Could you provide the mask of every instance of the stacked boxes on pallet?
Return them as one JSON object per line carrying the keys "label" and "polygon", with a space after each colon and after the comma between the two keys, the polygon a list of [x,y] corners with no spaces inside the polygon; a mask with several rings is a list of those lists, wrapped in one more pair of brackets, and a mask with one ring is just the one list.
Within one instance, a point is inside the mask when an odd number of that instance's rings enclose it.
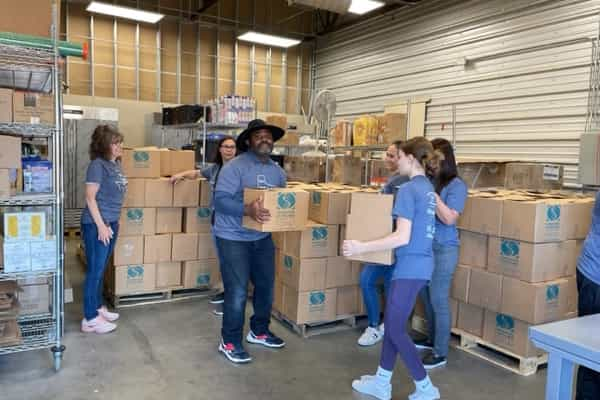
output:
{"label": "stacked boxes on pallet", "polygon": [[458,328],[523,357],[537,356],[539,352],[528,339],[528,326],[564,319],[575,316],[577,307],[576,264],[582,242],[589,228],[594,199],[560,192],[539,193],[520,191],[490,190],[470,193],[465,210],[459,221],[461,244],[459,265],[455,273],[451,297],[458,303]]}
{"label": "stacked boxes on pallet", "polygon": [[194,151],[177,151],[153,148],[125,149],[123,156],[123,170],[129,182],[119,225],[119,233],[114,252],[112,267],[108,269],[108,289],[112,295],[122,295],[179,289],[210,288],[221,280],[213,241],[210,231],[210,191],[208,182],[202,179],[184,180],[173,186],[168,177],[180,172],[195,169]]}

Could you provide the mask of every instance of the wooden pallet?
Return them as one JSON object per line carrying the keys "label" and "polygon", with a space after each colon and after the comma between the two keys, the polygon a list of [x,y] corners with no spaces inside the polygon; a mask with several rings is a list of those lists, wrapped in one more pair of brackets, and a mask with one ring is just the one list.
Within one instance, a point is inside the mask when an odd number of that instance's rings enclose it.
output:
{"label": "wooden pallet", "polygon": [[272,309],[272,316],[282,324],[303,338],[307,338],[320,335],[352,330],[359,326],[361,326],[363,321],[366,321],[366,317],[353,315],[341,316],[332,321],[314,323],[304,324],[297,324],[289,319],[278,311]]}
{"label": "wooden pallet", "polygon": [[77,247],[77,248],[76,252],[79,259],[83,265],[84,266],[88,265],[87,264],[87,262],[83,246],[80,242]]}
{"label": "wooden pallet", "polygon": [[64,233],[65,237],[72,238],[78,238],[81,236],[81,232],[79,228],[66,228],[64,231]]}
{"label": "wooden pallet", "polygon": [[180,287],[174,288],[149,292],[142,292],[133,294],[121,295],[115,295],[109,294],[108,298],[115,308],[124,308],[155,304],[168,303],[193,299],[197,299],[206,298],[215,295],[218,291],[210,288],[186,289]]}
{"label": "wooden pallet", "polygon": [[458,340],[454,341],[453,346],[470,354],[502,368],[522,376],[529,376],[537,373],[539,367],[548,363],[548,354],[532,357],[523,357],[512,352],[462,330],[454,328],[451,333],[456,336]]}

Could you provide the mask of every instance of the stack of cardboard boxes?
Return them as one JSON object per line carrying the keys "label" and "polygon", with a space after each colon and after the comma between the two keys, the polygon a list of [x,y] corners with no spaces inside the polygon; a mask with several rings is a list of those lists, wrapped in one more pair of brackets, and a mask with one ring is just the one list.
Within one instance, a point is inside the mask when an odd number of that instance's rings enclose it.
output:
{"label": "stack of cardboard boxes", "polygon": [[128,179],[128,190],[121,216],[119,236],[115,246],[112,267],[108,269],[109,292],[118,295],[186,288],[212,287],[221,280],[213,241],[210,231],[211,221],[210,202],[211,196],[208,182],[202,179],[184,180],[173,186],[168,176],[195,168],[193,151],[176,151],[153,148],[125,149],[122,159],[124,172]]}
{"label": "stack of cardboard boxes", "polygon": [[460,329],[526,358],[540,353],[528,339],[528,326],[569,318],[576,315],[577,295],[575,274],[577,257],[589,227],[594,199],[589,197],[579,197],[558,192],[538,193],[501,190],[471,192],[459,223],[461,244],[459,265],[455,273],[452,291],[453,311],[457,318],[455,325]]}

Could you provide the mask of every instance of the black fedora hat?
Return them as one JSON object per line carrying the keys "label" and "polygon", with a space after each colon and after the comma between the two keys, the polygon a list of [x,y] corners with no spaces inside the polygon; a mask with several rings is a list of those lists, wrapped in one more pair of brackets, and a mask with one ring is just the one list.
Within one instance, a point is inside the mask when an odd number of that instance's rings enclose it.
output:
{"label": "black fedora hat", "polygon": [[248,146],[246,142],[249,140],[252,133],[262,129],[265,129],[270,131],[273,137],[273,143],[284,137],[285,131],[279,127],[272,125],[267,124],[262,119],[256,119],[249,122],[248,127],[237,137],[236,143],[238,150],[243,152],[248,150]]}

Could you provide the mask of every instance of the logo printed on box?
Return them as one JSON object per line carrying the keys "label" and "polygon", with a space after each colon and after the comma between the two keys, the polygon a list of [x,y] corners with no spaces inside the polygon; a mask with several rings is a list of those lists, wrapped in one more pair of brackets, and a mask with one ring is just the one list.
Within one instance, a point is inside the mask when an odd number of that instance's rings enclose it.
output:
{"label": "logo printed on box", "polygon": [[198,275],[196,279],[196,284],[200,286],[207,285],[210,283],[210,273],[202,273]]}
{"label": "logo printed on box", "polygon": [[283,260],[284,262],[284,266],[287,270],[291,270],[293,265],[293,259],[289,256],[285,255]]}
{"label": "logo printed on box", "polygon": [[321,193],[316,191],[312,193],[311,200],[312,203],[317,206],[321,204]]}
{"label": "logo printed on box", "polygon": [[546,222],[549,223],[555,223],[560,220],[561,213],[561,209],[560,205],[548,205],[546,209]]}
{"label": "logo printed on box", "polygon": [[127,278],[128,284],[138,284],[143,282],[144,274],[144,267],[140,265],[136,265],[138,266],[128,266],[127,269]]}
{"label": "logo printed on box", "polygon": [[278,197],[277,201],[279,210],[280,209],[287,210],[295,209],[296,201],[296,197],[295,193],[289,193],[281,192],[283,193],[278,193]]}
{"label": "logo printed on box", "polygon": [[549,303],[557,302],[559,297],[560,292],[560,288],[559,285],[554,284],[552,285],[548,285],[546,289],[546,302]]}
{"label": "logo printed on box", "polygon": [[517,264],[519,260],[520,247],[520,243],[518,241],[502,239],[500,245],[500,254],[502,259],[510,263]]}
{"label": "logo printed on box", "polygon": [[315,292],[310,292],[309,297],[309,307],[311,312],[317,311],[321,311],[324,309],[325,305],[326,296],[324,292],[322,291],[313,291]]}
{"label": "logo printed on box", "polygon": [[143,224],[143,220],[144,214],[143,209],[139,208],[136,208],[132,209],[128,209],[126,214],[127,220],[129,223],[133,223],[139,225]]}
{"label": "logo printed on box", "polygon": [[150,157],[148,152],[144,151],[135,151],[134,150],[133,155],[134,164],[136,168],[148,168],[148,165]]}
{"label": "logo printed on box", "polygon": [[328,228],[326,227],[313,227],[312,230],[312,243],[313,247],[325,247],[327,246],[328,238]]}
{"label": "logo printed on box", "polygon": [[503,314],[497,314],[496,319],[496,332],[497,334],[511,338],[514,336],[515,323],[513,318],[507,315]]}
{"label": "logo printed on box", "polygon": [[197,209],[197,217],[203,219],[209,218],[211,213],[211,209],[207,207],[201,207]]}

